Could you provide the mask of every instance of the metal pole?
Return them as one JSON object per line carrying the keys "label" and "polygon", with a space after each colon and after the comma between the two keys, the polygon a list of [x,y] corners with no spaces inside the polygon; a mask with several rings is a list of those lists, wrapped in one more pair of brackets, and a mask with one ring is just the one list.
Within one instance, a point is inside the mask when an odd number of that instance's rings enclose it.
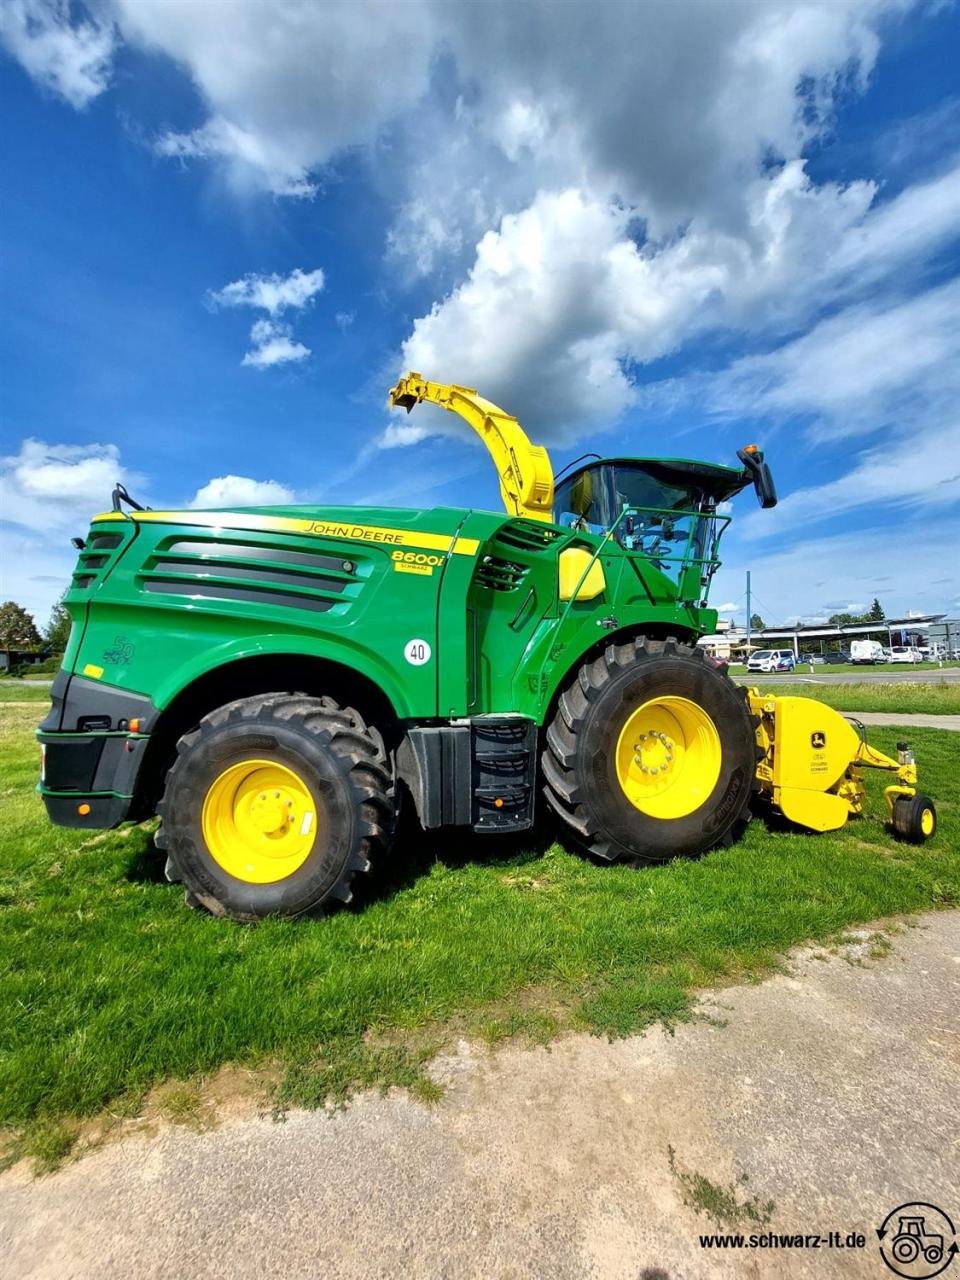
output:
{"label": "metal pole", "polygon": [[747,656],[749,659],[751,648],[752,621],[751,610],[751,574],[749,570],[746,571],[746,638]]}

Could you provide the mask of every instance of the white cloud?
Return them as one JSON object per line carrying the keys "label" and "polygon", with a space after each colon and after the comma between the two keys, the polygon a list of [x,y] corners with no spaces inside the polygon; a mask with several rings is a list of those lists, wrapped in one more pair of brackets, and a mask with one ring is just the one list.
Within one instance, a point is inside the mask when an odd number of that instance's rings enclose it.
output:
{"label": "white cloud", "polygon": [[303,344],[293,340],[290,326],[269,320],[259,320],[252,325],[250,337],[254,347],[243,356],[242,364],[262,369],[280,364],[301,361],[310,354],[310,349]]}
{"label": "white cloud", "polygon": [[824,320],[801,337],[769,353],[741,358],[721,375],[693,380],[688,395],[729,417],[762,416],[775,419],[803,415],[813,418],[813,439],[844,438],[888,426],[912,432],[921,420],[937,424],[949,419],[960,400],[960,278],[905,300],[854,305]]}
{"label": "white cloud", "polygon": [[[877,596],[888,616],[904,616],[908,608],[926,612],[946,612],[960,588],[960,573],[953,558],[936,566],[948,575],[933,583],[927,573],[918,572],[918,554],[928,563],[935,547],[945,549],[960,545],[960,522],[955,515],[944,515],[929,523],[923,522],[915,531],[891,530],[890,524],[873,521],[862,529],[802,539],[785,550],[773,545],[760,555],[732,545],[724,549],[724,565],[715,579],[714,592],[720,599],[743,591],[744,569],[752,569],[753,608],[770,625],[821,616],[840,611],[859,612]],[[898,547],[920,548],[920,553],[901,555],[893,552],[894,539]],[[859,608],[848,609],[851,602]]]}
{"label": "white cloud", "polygon": [[[606,6],[599,17],[578,5],[557,6],[548,0],[489,0],[484,5],[446,0],[339,2],[233,0],[229,24],[215,0],[106,0],[127,42],[166,53],[188,72],[206,107],[206,116],[192,129],[160,139],[161,151],[224,162],[237,182],[285,194],[308,194],[318,171],[348,149],[373,145],[397,125],[420,141],[432,67],[461,91],[428,135],[434,179],[447,180],[451,155],[466,159],[480,148],[497,151],[508,169],[529,171],[524,197],[493,212],[518,210],[545,186],[587,182],[641,207],[655,235],[669,233],[678,221],[719,202],[736,215],[732,192],[766,155],[797,156],[803,143],[829,123],[836,92],[862,87],[876,59],[881,21],[910,7],[908,0],[851,0],[847,3],[741,0]],[[446,205],[441,240],[455,246],[463,224]],[[421,191],[421,165],[407,193]],[[464,148],[464,130],[474,131]]]}
{"label": "white cloud", "polygon": [[68,445],[25,439],[17,454],[0,458],[0,563],[2,570],[0,596],[15,599],[35,614],[39,623],[45,623],[51,606],[67,585],[76,560],[76,552],[69,544],[70,535],[85,535],[91,515],[110,509],[112,491],[118,480],[142,497],[142,477],[123,466],[118,448],[114,444]]}
{"label": "white cloud", "polygon": [[[99,0],[128,44],[167,55],[188,73],[205,106],[194,126],[162,137],[156,145],[166,154],[223,163],[237,183],[292,195],[312,194],[326,167],[358,147],[398,209],[387,243],[388,260],[421,275],[454,269],[459,283],[413,325],[403,357],[432,376],[477,382],[550,438],[563,439],[615,417],[634,399],[633,368],[674,350],[703,328],[793,324],[831,288],[851,291],[923,238],[955,229],[957,196],[942,185],[867,216],[878,189],[863,180],[844,187],[810,183],[800,158],[807,143],[830,127],[836,101],[863,88],[877,59],[880,32],[916,5],[910,0],[701,0],[608,6],[597,12],[544,0],[384,2],[233,0],[228,24],[216,0]],[[262,277],[247,277],[215,295],[223,305],[259,305],[275,317]],[[279,333],[246,358],[255,367],[304,357],[299,344]]]}
{"label": "white cloud", "polygon": [[271,319],[258,319],[252,326],[250,334],[252,349],[243,357],[242,364],[261,369],[305,359],[311,353],[309,348],[293,338],[291,326],[274,318],[289,310],[300,310],[311,305],[324,286],[324,272],[319,268],[306,272],[297,267],[287,276],[250,274],[207,295],[213,307],[248,307],[265,311]]}
{"label": "white cloud", "polygon": [[737,612],[739,608],[738,604],[734,602],[726,602],[721,604],[714,606],[719,614],[728,613],[732,614]]}
{"label": "white cloud", "polygon": [[[444,252],[475,239],[477,205],[485,208],[487,228],[530,203],[538,191],[575,185],[636,207],[655,238],[671,234],[685,219],[710,209],[729,228],[743,223],[738,191],[769,157],[796,158],[807,141],[829,126],[837,95],[862,89],[876,60],[881,24],[913,7],[913,0],[740,0],[610,5],[597,12],[544,0],[489,0],[481,6],[466,0],[368,0],[360,6],[345,0],[232,0],[229,23],[218,0],[98,0],[97,11],[112,18],[126,43],[168,56],[188,73],[205,108],[194,127],[159,138],[161,153],[224,163],[234,182],[287,195],[312,194],[322,170],[350,149],[376,147],[375,163],[405,204],[397,235],[421,227],[409,244],[420,257],[434,241]],[[458,190],[456,201],[440,199],[443,188]],[[66,1],[45,4],[67,14]],[[42,0],[11,0],[38,8]]]}
{"label": "white cloud", "polygon": [[141,478],[123,467],[117,446],[110,444],[71,445],[46,443],[32,438],[23,441],[18,454],[0,459],[0,520],[37,530],[68,528],[97,512],[109,509],[112,491],[117,481],[136,489]]}
{"label": "white cloud", "polygon": [[314,185],[310,176],[347,148],[371,143],[398,112],[418,100],[427,89],[429,67],[435,44],[434,20],[422,0],[408,0],[400,6],[388,0],[367,0],[361,5],[335,0],[318,5],[309,0],[266,3],[262,0],[232,0],[226,22],[223,5],[213,0],[111,0],[117,21],[128,42],[167,54],[186,69],[208,109],[207,119],[186,134],[163,136],[158,146],[163,153],[213,158],[225,164],[236,186],[265,188],[279,195],[310,195]]}
{"label": "white cloud", "polygon": [[297,497],[291,489],[273,480],[262,481],[242,476],[229,474],[213,478],[200,488],[187,505],[192,508],[235,508],[249,506],[288,505],[295,503]]}
{"label": "white cloud", "polygon": [[297,267],[287,277],[276,273],[265,275],[251,273],[217,291],[211,291],[209,296],[213,306],[232,307],[247,306],[265,311],[272,317],[288,309],[300,309],[308,305],[323,290],[325,281],[323,270],[319,268],[306,272]]}
{"label": "white cloud", "polygon": [[433,434],[430,427],[421,423],[409,423],[399,420],[389,423],[378,437],[376,442],[379,448],[389,449],[408,446],[418,443]]}
{"label": "white cloud", "polygon": [[798,287],[797,261],[806,263],[861,218],[874,193],[869,183],[814,188],[798,161],[769,177],[756,179],[744,193],[751,224],[750,236],[734,236],[694,220],[681,236],[661,246],[638,245],[632,236],[632,210],[574,189],[538,195],[531,207],[504,218],[499,230],[487,232],[477,246],[475,263],[464,282],[416,322],[402,349],[400,364],[438,379],[470,383],[520,417],[544,440],[569,440],[586,427],[612,423],[635,399],[635,389],[626,367],[628,362],[645,363],[671,352],[694,333],[724,324],[759,324],[784,307],[785,294]]}
{"label": "white cloud", "polygon": [[[955,410],[953,419],[942,424],[927,424],[893,441],[885,441],[861,453],[854,467],[835,480],[798,489],[786,497],[767,521],[758,520],[759,513],[750,516],[740,525],[744,535],[770,537],[823,520],[834,519],[850,511],[886,506],[906,509],[923,507],[928,518],[960,500],[960,419]],[[892,540],[889,530],[886,539],[888,550],[913,535],[902,531]],[[939,538],[942,529],[932,526],[930,536]]]}
{"label": "white cloud", "polygon": [[[741,536],[771,538],[866,507],[945,509],[960,497],[960,279],[907,298],[855,304],[821,321],[805,334],[764,355],[743,357],[721,373],[650,386],[646,392],[645,415],[651,422],[680,407],[732,422],[765,421],[768,432],[784,421],[791,422],[791,439],[807,449],[824,451],[831,441],[851,441],[841,453],[827,452],[816,482],[784,495],[775,511],[750,513],[737,522]],[[767,454],[777,471],[777,448],[772,442]],[[867,447],[854,448],[857,437],[873,437]],[[829,474],[840,460],[841,474]]]}
{"label": "white cloud", "polygon": [[70,0],[5,0],[0,7],[0,42],[38,84],[62,97],[75,108],[81,109],[106,89],[110,79],[110,66],[115,46],[115,33],[110,21],[99,23],[93,15],[84,19],[72,20]]}
{"label": "white cloud", "polygon": [[284,155],[267,141],[220,117],[215,117],[189,133],[165,133],[156,140],[154,147],[158,155],[182,159],[222,159],[228,162],[228,170],[235,185],[242,188],[259,179],[275,195],[308,199],[316,195],[317,185],[306,177],[300,166],[287,167]]}

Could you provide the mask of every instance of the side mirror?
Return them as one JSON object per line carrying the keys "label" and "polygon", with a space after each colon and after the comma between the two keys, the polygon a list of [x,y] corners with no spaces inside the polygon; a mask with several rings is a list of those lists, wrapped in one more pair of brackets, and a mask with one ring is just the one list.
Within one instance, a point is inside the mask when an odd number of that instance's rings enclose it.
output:
{"label": "side mirror", "polygon": [[754,446],[738,450],[737,456],[744,465],[746,478],[752,480],[760,506],[766,510],[777,506],[777,493],[771,470],[763,457],[763,453]]}

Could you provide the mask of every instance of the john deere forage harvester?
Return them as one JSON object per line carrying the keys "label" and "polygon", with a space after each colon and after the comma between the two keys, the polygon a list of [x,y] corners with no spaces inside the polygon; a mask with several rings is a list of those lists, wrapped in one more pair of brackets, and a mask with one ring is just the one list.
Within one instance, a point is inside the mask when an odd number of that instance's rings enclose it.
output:
{"label": "john deere forage harvester", "polygon": [[768,466],[753,445],[739,452],[737,468],[687,460],[619,457],[583,461],[556,485],[547,451],[530,443],[517,421],[470,389],[428,382],[412,373],[389,393],[395,406],[431,401],[460,415],[485,440],[499,473],[505,514],[458,508],[297,507],[170,511],[143,510],[118,486],[111,511],[94,517],[65,601],[74,626],[40,737],[44,761],[40,790],[53,822],[101,829],[158,812],[168,878],[184,884],[188,903],[238,918],[299,913],[351,897],[351,882],[388,849],[401,795],[410,796],[423,827],[458,826],[491,833],[528,829],[544,801],[574,839],[598,859],[641,865],[698,853],[735,838],[757,796],[796,822],[819,831],[837,828],[864,807],[861,766],[888,769],[897,776],[886,796],[895,830],[915,840],[934,833],[933,804],[915,792],[916,767],[905,745],[898,761],[879,754],[836,712],[803,698],[769,698],[737,687],[695,642],[715,629],[716,613],[706,604],[729,499],[752,484],[765,508],[777,501]]}

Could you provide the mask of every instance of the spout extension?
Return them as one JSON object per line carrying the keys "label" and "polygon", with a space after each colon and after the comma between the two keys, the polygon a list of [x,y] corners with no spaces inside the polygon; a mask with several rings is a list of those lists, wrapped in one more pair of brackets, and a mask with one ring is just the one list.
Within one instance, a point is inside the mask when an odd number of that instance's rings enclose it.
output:
{"label": "spout extension", "polygon": [[428,401],[460,416],[483,440],[497,469],[504,506],[508,513],[544,522],[552,521],[554,482],[552,466],[546,449],[532,443],[517,420],[471,388],[427,381],[418,373],[412,372],[401,378],[388,394],[389,406],[404,408],[409,413],[416,404]]}

